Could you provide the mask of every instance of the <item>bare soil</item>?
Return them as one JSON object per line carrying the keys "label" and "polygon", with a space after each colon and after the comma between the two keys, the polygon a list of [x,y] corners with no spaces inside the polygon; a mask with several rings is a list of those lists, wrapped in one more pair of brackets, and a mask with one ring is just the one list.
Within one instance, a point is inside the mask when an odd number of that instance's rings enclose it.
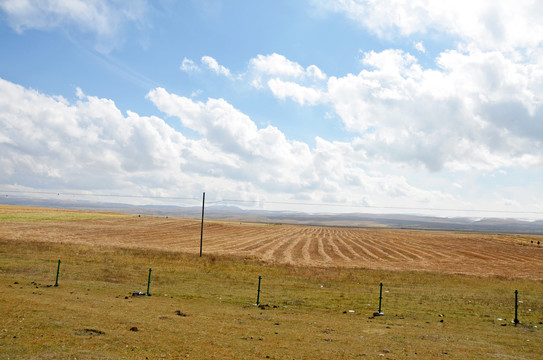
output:
{"label": "bare soil", "polygon": [[[543,280],[543,245],[536,244],[543,241],[543,237],[524,235],[501,235],[470,233],[350,228],[290,225],[278,225],[220,222],[207,222],[204,227],[203,249],[205,254],[223,254],[257,258],[267,262],[302,266],[341,267],[407,271],[422,271]],[[200,241],[200,221],[172,218],[135,216],[75,221],[41,222],[2,222],[0,228],[0,239],[18,241],[73,243],[99,246],[163,250],[177,252],[198,253]]]}

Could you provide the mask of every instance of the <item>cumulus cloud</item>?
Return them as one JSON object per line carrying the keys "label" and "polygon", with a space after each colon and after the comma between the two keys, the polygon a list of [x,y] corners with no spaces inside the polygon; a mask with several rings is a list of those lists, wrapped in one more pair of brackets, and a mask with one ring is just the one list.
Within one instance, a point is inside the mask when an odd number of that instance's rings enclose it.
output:
{"label": "cumulus cloud", "polygon": [[[229,176],[247,181],[268,192],[281,193],[297,199],[335,202],[355,205],[382,204],[399,204],[413,200],[436,205],[445,200],[451,200],[452,196],[442,192],[419,189],[409,184],[408,180],[400,175],[369,174],[362,168],[369,163],[364,148],[355,143],[341,142],[330,142],[320,138],[316,138],[316,147],[312,149],[305,143],[288,140],[280,130],[272,126],[259,129],[250,118],[222,99],[209,99],[205,102],[196,102],[189,98],[169,93],[164,89],[158,88],[149,92],[148,97],[159,109],[168,115],[178,117],[183,125],[199,133],[216,148],[217,153],[232,156],[237,167],[233,165]],[[353,197],[351,192],[357,192],[357,196]]]}
{"label": "cumulus cloud", "polygon": [[[435,60],[436,68],[424,69],[413,55],[401,50],[391,49],[379,52],[367,51],[361,60],[365,68],[359,74],[328,78],[326,91],[321,89],[321,101],[330,104],[349,130],[360,135],[357,141],[369,157],[398,163],[421,164],[432,171],[480,169],[498,169],[510,167],[541,167],[543,163],[543,68],[542,64],[543,28],[543,8],[539,2],[532,0],[523,0],[514,3],[506,0],[478,1],[450,0],[431,2],[424,0],[406,2],[402,0],[373,1],[367,0],[344,0],[330,1],[312,0],[313,4],[325,10],[341,13],[382,38],[405,38],[430,32],[451,35],[457,42],[456,48],[443,51]],[[420,52],[426,52],[423,43],[419,42],[413,45]],[[274,92],[279,97],[284,97],[284,93]]]}
{"label": "cumulus cloud", "polygon": [[[216,59],[209,56],[203,56],[201,59],[201,64],[203,67],[211,70],[218,75],[221,75],[229,78],[233,78],[233,77],[229,69],[224,66],[219,64]],[[182,62],[180,66],[181,70],[188,73],[193,72],[199,72],[202,68],[192,60],[185,57]]]}
{"label": "cumulus cloud", "polygon": [[[72,103],[61,97],[46,95],[0,79],[0,145],[2,169],[0,183],[24,188],[61,189],[169,196],[199,195],[203,189],[213,189],[214,198],[231,198],[253,200],[297,200],[335,203],[358,206],[411,206],[415,203],[430,207],[442,207],[444,202],[453,207],[467,204],[443,190],[411,185],[410,176],[418,177],[417,172],[405,171],[401,174],[392,171],[380,172],[380,158],[388,155],[376,154],[376,147],[387,141],[394,147],[404,146],[404,152],[414,151],[411,137],[400,143],[394,136],[401,138],[403,132],[399,131],[383,141],[384,131],[358,137],[346,143],[318,138],[313,149],[305,143],[289,139],[274,126],[260,128],[246,115],[221,98],[201,102],[157,88],[148,93],[147,98],[160,110],[170,116],[178,118],[182,125],[198,134],[197,138],[188,138],[157,116],[142,116],[129,111],[124,115],[111,100],[86,95],[82,90],[77,90],[78,100]],[[444,141],[438,137],[427,142]],[[463,146],[461,138],[455,146]],[[474,149],[465,146],[466,153]]]}
{"label": "cumulus cloud", "polygon": [[[326,199],[345,200],[352,204],[376,201],[376,197],[386,197],[393,193],[406,195],[416,189],[407,185],[405,181],[393,176],[371,176],[359,167],[361,158],[349,143],[331,143],[320,139],[315,149],[299,141],[288,140],[280,130],[272,126],[259,129],[250,118],[222,99],[210,99],[205,102],[199,102],[157,88],[149,92],[148,97],[161,111],[180,120],[184,126],[200,134],[202,139],[190,139],[169,126],[161,118],[141,116],[130,111],[123,115],[111,100],[89,96],[78,90],[79,100],[72,104],[63,98],[46,95],[0,79],[0,145],[3,169],[0,178],[0,183],[49,189],[66,189],[124,191],[142,193],[177,194],[179,184],[183,184],[182,192],[199,193],[203,185],[213,186],[216,195],[255,198],[297,198],[305,196],[315,201]],[[355,189],[361,194],[359,199],[350,199],[346,192]],[[372,190],[365,196],[361,189]]]}
{"label": "cumulus cloud", "polygon": [[318,80],[326,80],[326,75],[315,65],[311,65],[304,69],[301,65],[288,59],[283,55],[275,53],[269,55],[258,55],[249,61],[249,70],[255,74],[261,76],[266,75],[276,77],[291,78],[295,79],[308,78]]}
{"label": "cumulus cloud", "polygon": [[[158,88],[149,92],[148,97],[158,109],[170,116],[178,117],[184,126],[193,130],[204,136],[207,141],[220,148],[222,152],[234,155],[240,161],[250,161],[255,160],[263,162],[267,161],[281,166],[286,165],[289,169],[292,161],[301,161],[293,165],[295,167],[307,162],[310,152],[306,144],[299,142],[288,142],[283,133],[271,125],[263,129],[258,129],[255,123],[247,116],[222,99],[210,99],[206,102],[196,102],[189,98],[169,93],[164,89]],[[297,160],[291,159],[294,154]],[[284,171],[289,174],[288,169]],[[270,151],[273,147],[274,151]]]}
{"label": "cumulus cloud", "polygon": [[289,81],[293,80],[305,82],[317,82],[326,80],[327,75],[315,65],[311,65],[304,69],[299,63],[289,60],[283,55],[274,53],[270,55],[258,55],[249,61],[248,74],[251,79],[251,84],[257,88],[262,88],[264,83],[269,83],[269,79],[276,79],[276,81]]}
{"label": "cumulus cloud", "polygon": [[189,59],[185,57],[182,62],[180,69],[185,72],[193,72],[200,71],[200,70],[199,66],[194,63],[194,61]]}
{"label": "cumulus cloud", "polygon": [[317,89],[300,85],[298,83],[287,81],[283,81],[277,78],[273,78],[268,81],[267,85],[272,92],[277,98],[282,99],[290,98],[294,101],[301,105],[314,105],[318,103],[322,100],[323,96],[322,92]]}
{"label": "cumulus cloud", "polygon": [[[280,199],[299,199],[366,205],[413,206],[413,202],[440,208],[442,203],[467,205],[444,189],[450,184],[452,193],[471,190],[473,184],[465,181],[462,175],[475,170],[497,176],[537,168],[540,174],[543,166],[543,11],[536,0],[506,1],[463,1],[343,0],[331,1],[311,0],[321,8],[341,13],[382,38],[406,37],[415,55],[399,49],[363,52],[357,72],[328,77],[316,64],[301,64],[280,54],[257,55],[248,61],[246,72],[235,74],[208,54],[195,61],[185,57],[180,64],[181,71],[220,75],[236,81],[243,81],[282,100],[293,101],[302,106],[324,105],[341,120],[351,139],[343,142],[317,138],[314,146],[290,139],[275,126],[259,128],[250,117],[223,99],[194,100],[201,94],[197,90],[189,97],[172,94],[162,87],[149,91],[147,98],[162,112],[177,119],[197,137],[191,138],[167,125],[161,118],[120,111],[112,100],[89,96],[78,88],[76,102],[38,92],[0,79],[0,182],[44,188],[98,189],[174,193],[178,184],[183,184],[183,191],[200,193],[203,186],[212,186],[217,195],[251,199],[276,196]],[[137,0],[128,4],[114,0],[14,1],[0,0],[0,9],[11,27],[21,33],[29,29],[73,29],[95,35],[99,44],[114,44],[127,24],[142,24],[147,6],[145,0]],[[440,52],[431,68],[422,67],[416,56],[426,52],[423,42],[412,42],[430,32],[456,42],[453,48]],[[519,187],[512,186],[500,199],[502,206],[518,206],[512,200]],[[432,171],[432,179],[419,180]]]}
{"label": "cumulus cloud", "polygon": [[[250,59],[248,67],[246,72],[234,76],[229,69],[224,66],[219,64],[217,60],[212,57],[206,55],[201,58],[202,67],[210,69],[218,75],[221,75],[234,80],[240,80],[248,82],[254,87],[258,89],[262,89],[266,86],[277,98],[284,99],[290,99],[302,105],[314,105],[320,103],[324,98],[320,88],[325,82],[327,78],[326,74],[315,65],[310,65],[305,68],[296,62],[289,60],[285,56],[274,53],[270,55],[258,55],[254,58]],[[200,66],[196,64],[192,60],[185,57],[182,62],[180,69],[185,72],[196,72],[201,70]]]}
{"label": "cumulus cloud", "polygon": [[[422,166],[432,171],[464,171],[472,169],[496,170],[505,167],[540,167],[543,163],[543,95],[543,66],[539,59],[514,59],[499,51],[465,50],[448,50],[437,56],[435,69],[425,69],[419,63],[416,57],[402,50],[389,49],[380,52],[370,51],[363,53],[361,60],[364,69],[357,74],[329,78],[315,65],[303,66],[279,54],[259,55],[249,61],[247,73],[242,78],[259,88],[265,87],[277,98],[283,100],[289,99],[303,106],[322,104],[330,107],[354,136],[354,140],[369,158],[418,167]],[[228,74],[212,57],[203,57],[202,62],[218,73]],[[187,108],[194,106],[187,102]]]}
{"label": "cumulus cloud", "polygon": [[462,53],[451,51],[441,54],[438,60],[440,68],[436,70],[423,69],[412,56],[397,50],[388,50],[380,53],[368,52],[362,61],[370,67],[356,75],[349,75],[339,78],[330,78],[328,85],[329,101],[349,130],[363,134],[362,140],[369,154],[394,161],[420,163],[433,170],[479,168],[494,169],[506,166],[541,166],[543,162],[543,150],[541,126],[541,105],[543,100],[536,89],[541,89],[543,72],[540,64],[517,64],[505,58],[499,53]]}
{"label": "cumulus cloud", "polygon": [[274,53],[270,55],[260,55],[250,60],[250,68],[254,69],[255,72],[261,74],[278,75],[296,78],[302,77],[305,72],[302,66],[295,62],[288,60],[285,56]]}
{"label": "cumulus cloud", "polygon": [[225,76],[227,77],[231,77],[231,74],[229,69],[221,65],[213,58],[209,56],[203,56],[201,59],[202,64],[206,65],[209,69],[213,70],[216,74]]}
{"label": "cumulus cloud", "polygon": [[432,171],[482,169],[492,170],[510,166],[519,167],[542,166],[543,159],[543,66],[539,59],[513,59],[498,51],[466,50],[448,50],[438,56],[435,69],[425,69],[419,63],[416,57],[402,50],[389,49],[380,52],[370,51],[363,53],[361,63],[364,67],[361,73],[329,78],[311,75],[320,71],[305,68],[281,55],[258,56],[250,60],[249,69],[259,76],[268,76],[266,86],[277,99],[290,99],[303,106],[321,104],[329,105],[343,122],[347,130],[358,136],[356,141],[370,158],[411,165],[417,167],[421,165]]}
{"label": "cumulus cloud", "polygon": [[345,14],[349,18],[381,37],[402,36],[410,36],[414,34],[424,34],[431,31],[437,31],[457,37],[464,45],[473,46],[485,50],[499,50],[508,51],[519,48],[528,50],[541,46],[543,38],[543,13],[540,2],[536,0],[521,0],[513,2],[506,0],[490,0],[480,1],[458,0],[429,1],[425,0],[415,0],[407,2],[402,0],[375,1],[369,0],[311,0],[314,5],[329,11],[333,11]]}
{"label": "cumulus cloud", "polygon": [[4,170],[0,176],[0,183],[32,187],[70,189],[105,189],[115,191],[177,193],[178,184],[183,184],[182,192],[200,192],[203,186],[213,186],[217,196],[252,197],[265,197],[270,193],[292,194],[297,189],[309,186],[316,186],[317,180],[312,174],[312,154],[307,144],[288,140],[276,127],[258,129],[250,118],[222,99],[210,99],[204,103],[169,93],[159,88],[149,92],[148,97],[165,113],[178,117],[184,125],[202,135],[202,139],[189,139],[157,117],[145,117],[132,112],[123,115],[111,100],[85,95],[81,90],[77,90],[78,100],[72,104],[63,98],[46,95],[0,79],[0,148]]}
{"label": "cumulus cloud", "polygon": [[[357,74],[327,77],[315,64],[305,67],[278,54],[260,55],[250,60],[244,79],[258,88],[266,88],[278,99],[291,100],[302,106],[325,105],[330,107],[345,125],[345,129],[353,133],[353,139],[370,159],[418,167],[422,166],[432,171],[465,171],[475,169],[495,170],[506,167],[542,167],[543,161],[543,66],[539,58],[512,58],[499,51],[485,51],[477,49],[444,51],[436,59],[436,68],[426,69],[421,66],[416,57],[402,50],[389,49],[380,52],[370,51],[363,53],[360,64],[365,68]],[[230,76],[212,57],[203,57],[202,62],[218,73]]]}
{"label": "cumulus cloud", "polygon": [[[0,91],[2,98],[0,102],[2,131],[4,137],[10,139],[10,143],[1,145],[7,171],[2,174],[2,182],[30,186],[40,185],[44,188],[98,189],[103,188],[118,189],[130,185],[133,189],[136,185],[134,179],[139,176],[143,187],[153,182],[158,188],[167,182],[172,169],[179,168],[183,162],[179,155],[181,151],[190,144],[181,134],[175,132],[161,120],[155,117],[142,117],[130,112],[124,117],[111,100],[87,96],[80,91],[78,103],[70,104],[63,98],[47,96],[0,79]],[[158,170],[166,170],[154,179],[143,174]]]}
{"label": "cumulus cloud", "polygon": [[4,12],[11,27],[20,33],[30,29],[48,30],[61,27],[75,27],[81,32],[94,34],[97,39],[97,49],[106,53],[120,43],[119,37],[123,27],[131,23],[141,27],[145,22],[145,15],[148,10],[146,0],[135,0],[128,3],[114,0],[95,0],[91,1],[77,0],[0,0],[0,9]]}

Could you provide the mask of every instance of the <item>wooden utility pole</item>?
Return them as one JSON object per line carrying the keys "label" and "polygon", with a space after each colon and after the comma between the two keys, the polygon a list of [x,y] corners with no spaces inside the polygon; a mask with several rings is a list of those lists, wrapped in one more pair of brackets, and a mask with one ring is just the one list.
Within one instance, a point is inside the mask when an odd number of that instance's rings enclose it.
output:
{"label": "wooden utility pole", "polygon": [[200,246],[200,257],[202,257],[203,236],[204,217],[205,199],[205,192],[203,192],[202,211],[201,227]]}

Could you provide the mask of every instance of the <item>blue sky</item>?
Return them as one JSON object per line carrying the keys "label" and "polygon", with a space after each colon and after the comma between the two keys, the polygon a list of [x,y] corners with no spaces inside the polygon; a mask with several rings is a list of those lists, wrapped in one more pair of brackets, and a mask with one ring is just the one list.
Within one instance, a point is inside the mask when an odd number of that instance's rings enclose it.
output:
{"label": "blue sky", "polygon": [[316,0],[285,1],[165,0],[160,1],[0,0],[0,166],[0,190],[89,194],[118,194],[142,196],[139,203],[166,202],[188,205],[192,202],[164,198],[199,198],[204,190],[211,201],[248,207],[316,212],[403,212],[442,216],[543,218],[543,14],[543,6],[536,1],[416,1]]}

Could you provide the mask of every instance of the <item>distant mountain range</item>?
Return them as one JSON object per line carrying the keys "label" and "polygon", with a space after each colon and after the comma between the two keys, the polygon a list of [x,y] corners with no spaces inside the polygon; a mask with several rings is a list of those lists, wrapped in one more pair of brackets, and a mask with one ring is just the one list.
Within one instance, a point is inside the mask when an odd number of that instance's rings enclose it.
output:
{"label": "distant mountain range", "polygon": [[[451,218],[396,214],[369,214],[359,213],[337,214],[311,214],[300,212],[249,210],[233,207],[224,207],[210,206],[205,208],[205,218],[211,220],[218,220],[242,222],[273,223],[327,226],[427,230],[456,231],[494,233],[525,234],[543,235],[543,220],[529,221],[494,218],[475,219],[464,217],[457,217]],[[115,212],[146,215],[179,217],[199,219],[201,215],[201,207],[184,207],[161,205],[151,205],[139,206],[117,203],[106,203],[44,199],[35,199],[11,197],[0,198],[0,204],[34,206],[78,210]]]}

